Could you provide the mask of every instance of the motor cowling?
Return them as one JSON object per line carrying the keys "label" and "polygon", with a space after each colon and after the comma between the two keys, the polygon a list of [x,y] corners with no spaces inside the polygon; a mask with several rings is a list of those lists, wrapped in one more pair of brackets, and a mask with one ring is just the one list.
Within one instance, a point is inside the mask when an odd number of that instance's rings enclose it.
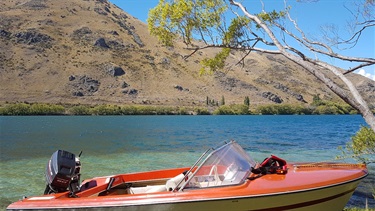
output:
{"label": "motor cowling", "polygon": [[80,166],[81,166],[79,158],[74,154],[67,151],[62,150],[58,150],[53,153],[50,160],[48,161],[45,172],[46,182],[47,183],[46,188],[44,194],[59,193],[64,192],[69,190],[73,194],[79,191],[80,171]]}

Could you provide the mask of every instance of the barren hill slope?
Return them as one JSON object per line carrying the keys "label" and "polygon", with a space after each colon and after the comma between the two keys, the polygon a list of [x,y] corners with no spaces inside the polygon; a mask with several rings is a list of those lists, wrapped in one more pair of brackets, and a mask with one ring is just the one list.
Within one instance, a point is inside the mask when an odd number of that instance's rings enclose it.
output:
{"label": "barren hill slope", "polygon": [[[227,104],[243,102],[245,96],[249,96],[252,104],[286,103],[295,104],[306,104],[312,102],[312,95],[319,94],[323,98],[336,101],[337,97],[312,76],[301,72],[300,67],[282,57],[252,53],[245,61],[246,67],[228,65],[225,71],[199,77],[200,59],[214,54],[213,49],[198,53],[184,61],[183,56],[189,54],[182,43],[178,44],[173,48],[160,45],[156,39],[149,35],[146,24],[131,16],[106,0],[67,0],[63,1],[43,0],[1,0],[0,6],[0,102],[35,102],[85,104],[142,104],[165,105],[204,105],[207,97],[219,101],[223,96]],[[353,73],[353,79],[369,103],[375,106],[375,82]],[[242,57],[237,52],[228,59],[228,64],[234,64]]]}

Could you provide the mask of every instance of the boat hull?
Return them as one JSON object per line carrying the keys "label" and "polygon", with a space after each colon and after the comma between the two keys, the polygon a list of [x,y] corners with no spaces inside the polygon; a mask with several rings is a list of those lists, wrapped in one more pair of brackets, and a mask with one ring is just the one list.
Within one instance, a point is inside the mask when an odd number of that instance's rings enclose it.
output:
{"label": "boat hull", "polygon": [[[285,192],[274,194],[269,194],[250,196],[237,197],[197,199],[185,200],[164,200],[154,201],[151,196],[149,204],[143,200],[141,204],[135,201],[131,202],[122,201],[118,198],[111,201],[110,199],[106,200],[103,199],[103,203],[94,202],[89,200],[85,203],[73,204],[71,200],[68,207],[62,200],[60,207],[48,207],[48,205],[44,207],[32,208],[26,208],[8,207],[8,211],[21,210],[86,210],[94,211],[109,210],[115,210],[136,211],[151,210],[155,211],[160,210],[174,210],[178,211],[197,210],[221,210],[225,211],[230,210],[267,211],[292,210],[299,211],[312,211],[319,210],[342,211],[362,178],[335,185],[297,191]],[[181,193],[176,193],[176,198],[180,198],[177,196]]]}
{"label": "boat hull", "polygon": [[[169,210],[184,211],[192,210],[271,211],[287,210],[302,211],[328,210],[333,211],[339,211],[343,209],[359,183],[369,173],[365,164],[352,164],[323,162],[317,163],[289,163],[275,156],[271,156],[258,166],[239,145],[233,141],[213,150],[208,156],[206,151],[191,168],[166,169],[153,171],[114,175],[103,177],[98,177],[83,181],[78,191],[56,191],[52,194],[27,198],[8,206],[8,211],[23,210],[90,210],[94,211],[105,210],[146,211],[146,210],[159,211]],[[207,155],[203,161],[200,160]]]}

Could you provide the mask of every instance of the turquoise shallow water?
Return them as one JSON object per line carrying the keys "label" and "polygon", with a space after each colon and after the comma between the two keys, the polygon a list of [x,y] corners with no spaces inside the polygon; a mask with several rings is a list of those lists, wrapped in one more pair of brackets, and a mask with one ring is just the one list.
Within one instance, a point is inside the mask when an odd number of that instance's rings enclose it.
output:
{"label": "turquoise shallow water", "polygon": [[[97,176],[110,175],[120,173],[177,167],[190,166],[207,148],[218,145],[224,141],[233,139],[240,143],[255,160],[260,161],[271,154],[275,154],[290,161],[332,161],[339,152],[336,147],[346,144],[364,122],[360,116],[92,116],[78,117],[35,116],[31,117],[0,117],[0,209],[4,208],[11,202],[19,199],[23,196],[38,195],[43,193],[45,185],[44,178],[44,168],[52,153],[60,148],[78,154],[82,149],[83,153],[81,158],[83,179]],[[365,182],[363,187],[359,189],[349,204],[364,206],[365,198],[369,198],[369,182]],[[374,200],[370,200],[370,205],[375,205]],[[367,181],[375,179],[368,176]]]}

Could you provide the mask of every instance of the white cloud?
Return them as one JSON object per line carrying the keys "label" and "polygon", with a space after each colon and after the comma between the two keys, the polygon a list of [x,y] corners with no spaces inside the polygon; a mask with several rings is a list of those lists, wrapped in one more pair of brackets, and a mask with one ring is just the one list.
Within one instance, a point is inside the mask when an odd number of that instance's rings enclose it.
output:
{"label": "white cloud", "polygon": [[366,77],[371,79],[375,81],[375,70],[372,70],[371,72],[371,70],[368,72],[365,71],[367,70],[361,69],[358,71],[358,75],[359,74]]}

